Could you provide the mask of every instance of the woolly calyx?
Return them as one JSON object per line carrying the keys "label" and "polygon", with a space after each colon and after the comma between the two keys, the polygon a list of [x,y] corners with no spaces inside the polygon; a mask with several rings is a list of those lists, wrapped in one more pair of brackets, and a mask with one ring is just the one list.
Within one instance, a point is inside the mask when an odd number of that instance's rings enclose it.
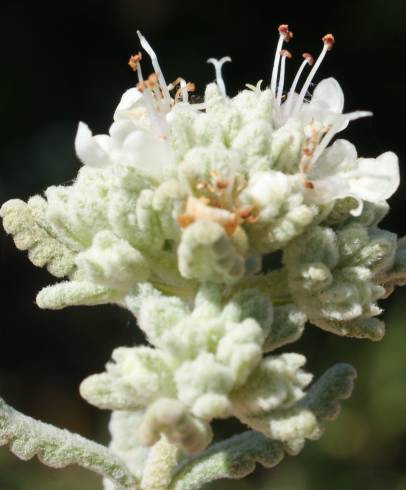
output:
{"label": "woolly calyx", "polygon": [[375,281],[382,272],[391,269],[395,256],[396,236],[378,229],[368,229],[358,224],[350,224],[334,232],[331,228],[314,227],[299,240],[287,247],[284,254],[284,261],[287,271],[289,284],[293,298],[312,323],[322,328],[341,335],[378,340],[384,335],[383,323],[372,318],[382,312],[375,302],[385,295],[385,289]]}
{"label": "woolly calyx", "polygon": [[244,273],[244,259],[237,251],[221,225],[208,221],[198,221],[190,226],[184,231],[178,251],[179,269],[182,275],[186,278],[219,283],[233,283],[239,280]]}
{"label": "woolly calyx", "polygon": [[107,364],[106,372],[88,377],[81,383],[80,390],[82,396],[90,403],[100,408],[115,410],[136,410],[146,406],[163,395],[170,396],[175,394],[175,387],[170,375],[171,365],[170,359],[161,352],[147,347],[128,348],[120,347],[113,352],[112,358],[114,362]]}
{"label": "woolly calyx", "polygon": [[274,318],[271,332],[266,339],[263,346],[264,352],[269,352],[290,343],[294,342],[300,338],[304,330],[305,324],[307,319],[305,314],[292,304],[286,304],[288,305],[279,306],[274,309]]}
{"label": "woolly calyx", "polygon": [[176,400],[161,398],[149,407],[143,419],[138,435],[142,443],[146,446],[150,446],[157,442],[163,433],[170,442],[180,448],[184,453],[189,454],[197,453],[209,445],[212,439],[211,426],[202,420],[191,415],[183,405]]}
{"label": "woolly calyx", "polygon": [[143,282],[148,279],[150,272],[148,264],[142,254],[131,246],[127,241],[118,238],[112,233],[108,231],[103,231],[96,234],[93,240],[91,247],[85,251],[78,254],[75,260],[77,267],[83,272],[84,278],[97,284],[120,290],[128,290],[130,287],[138,282]]}
{"label": "woolly calyx", "polygon": [[272,306],[267,298],[254,290],[247,290],[238,293],[224,304],[218,287],[207,285],[200,289],[193,311],[179,299],[154,294],[144,297],[139,312],[139,324],[146,334],[148,339],[156,348],[138,347],[116,349],[113,354],[113,362],[108,364],[105,373],[90,376],[81,385],[81,395],[91,403],[99,407],[115,410],[127,410],[147,407],[162,397],[176,398],[195,416],[209,421],[216,417],[225,417],[231,414],[230,392],[244,384],[252,371],[261,360],[263,343],[271,328],[272,320]]}
{"label": "woolly calyx", "polygon": [[[117,410],[146,410],[141,425],[141,440],[146,444],[154,444],[162,434],[183,451],[189,453],[200,451],[209,443],[210,422],[215,418],[222,418],[234,415],[253,428],[273,438],[289,442],[301,438],[315,438],[319,430],[316,418],[310,412],[297,407],[313,377],[302,369],[306,359],[298,354],[285,354],[262,358],[263,351],[287,342],[302,333],[304,318],[290,307],[282,308],[277,314],[278,322],[272,346],[273,310],[269,300],[256,289],[240,291],[225,302],[218,287],[207,285],[200,289],[196,299],[195,309],[191,310],[179,299],[156,295],[144,297],[140,310],[139,323],[155,349],[145,347],[119,348],[113,354],[114,363],[108,364],[106,372],[92,376],[81,384],[81,394],[90,402],[102,408]],[[285,330],[281,325],[282,319],[289,320]]]}

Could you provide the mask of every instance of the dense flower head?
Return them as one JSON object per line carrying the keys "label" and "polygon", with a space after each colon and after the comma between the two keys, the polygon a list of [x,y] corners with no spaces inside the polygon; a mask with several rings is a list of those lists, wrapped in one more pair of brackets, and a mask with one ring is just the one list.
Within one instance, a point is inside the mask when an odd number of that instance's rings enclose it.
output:
{"label": "dense flower head", "polygon": [[[81,393],[91,404],[115,411],[112,421],[113,447],[121,454],[129,424],[139,423],[138,440],[150,447],[163,435],[185,453],[198,453],[212,441],[211,420],[233,416],[265,436],[282,441],[292,453],[307,439],[321,435],[321,416],[312,397],[304,393],[313,376],[303,370],[305,358],[297,353],[263,355],[300,338],[306,322],[340,335],[378,340],[385,334],[378,301],[406,282],[406,259],[404,241],[377,226],[388,210],[387,201],[399,186],[398,158],[391,151],[374,158],[359,157],[354,145],[345,139],[332,140],[354,119],[372,115],[365,111],[344,113],[344,94],[334,77],[319,81],[311,91],[319,66],[334,44],[334,37],[327,33],[318,59],[306,53],[290,88],[285,90],[285,68],[292,55],[282,46],[294,37],[288,26],[281,24],[270,84],[248,85],[234,97],[228,96],[221,69],[231,58],[209,59],[215,70],[215,81],[206,87],[202,103],[190,97],[196,86],[180,77],[167,85],[156,55],[147,40],[139,33],[141,45],[152,61],[154,72],[145,78],[140,65],[144,63],[142,52],[133,55],[128,63],[138,77],[138,84],[124,93],[116,109],[108,134],[94,135],[85,123],[79,123],[75,141],[76,153],[83,165],[72,185],[48,187],[44,197],[34,196],[25,203],[14,199],[3,205],[1,213],[6,231],[13,234],[17,247],[27,251],[33,263],[66,280],[43,289],[36,298],[41,308],[115,303],[133,312],[150,345],[117,348],[104,373],[91,376],[81,384]],[[128,451],[128,458],[145,461],[145,450]],[[325,385],[314,390],[323,401]],[[270,271],[263,265],[274,264]]]}

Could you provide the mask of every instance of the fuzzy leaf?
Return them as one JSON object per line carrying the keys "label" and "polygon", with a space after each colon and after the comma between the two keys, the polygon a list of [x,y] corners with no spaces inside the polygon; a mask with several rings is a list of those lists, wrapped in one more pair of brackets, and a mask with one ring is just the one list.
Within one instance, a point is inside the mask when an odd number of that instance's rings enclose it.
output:
{"label": "fuzzy leaf", "polygon": [[118,300],[120,296],[117,292],[104,286],[99,286],[86,281],[67,281],[43,288],[38,294],[36,300],[38,306],[43,309],[51,309],[55,310],[62,309],[68,306],[81,305],[94,305],[112,303]]}
{"label": "fuzzy leaf", "polygon": [[112,481],[117,490],[135,490],[139,488],[138,483],[130,473],[125,464],[105,447],[80,436],[33,419],[20,413],[9,406],[0,397],[0,445],[10,444],[10,450],[18,457],[23,460],[28,460],[35,456],[43,463],[54,468],[62,468],[72,464],[76,464],[99,474]]}
{"label": "fuzzy leaf", "polygon": [[271,331],[265,341],[263,348],[263,352],[269,352],[290,343],[294,342],[300,338],[304,330],[306,319],[306,315],[293,304],[288,304],[274,308],[274,317]]}
{"label": "fuzzy leaf", "polygon": [[261,434],[252,431],[248,431],[220,443],[215,444],[203,453],[194,458],[185,461],[175,475],[168,490],[196,490],[200,488],[206,483],[224,478],[235,479],[241,479],[253,472],[258,462],[268,468],[277,465],[284,457],[284,447],[281,442],[269,439]]}
{"label": "fuzzy leaf", "polygon": [[36,207],[33,211],[28,204],[18,199],[10,200],[3,205],[0,210],[0,216],[3,220],[3,225],[6,232],[12,235],[17,248],[21,250],[27,250],[29,258],[33,264],[39,267],[47,266],[48,271],[56,277],[63,277],[69,274],[75,266],[74,261],[75,254],[64,244],[56,239],[45,226],[39,222],[36,215],[39,207],[38,204],[42,205],[46,202],[38,196],[35,198],[31,198],[32,205]]}

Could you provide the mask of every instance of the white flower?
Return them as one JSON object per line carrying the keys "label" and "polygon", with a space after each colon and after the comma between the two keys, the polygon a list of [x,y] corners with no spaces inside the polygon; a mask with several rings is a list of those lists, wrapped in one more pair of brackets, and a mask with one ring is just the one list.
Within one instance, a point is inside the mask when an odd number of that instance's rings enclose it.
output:
{"label": "white flower", "polygon": [[272,171],[266,172],[259,172],[253,175],[242,197],[261,210],[259,217],[261,221],[268,221],[278,216],[281,208],[286,201],[292,189],[291,181],[292,177],[288,176],[281,172]]}
{"label": "white flower", "polygon": [[84,122],[79,123],[75,141],[75,150],[82,163],[94,167],[104,168],[114,164],[119,164],[136,167],[147,174],[162,179],[163,167],[172,165],[173,157],[171,149],[165,140],[161,138],[147,126],[145,106],[142,105],[142,94],[136,89],[130,89],[124,93],[114,115],[115,122],[110,126],[109,135],[98,135],[94,136],[88,126]]}
{"label": "white flower", "polygon": [[358,158],[355,146],[345,140],[337,140],[332,146],[326,149],[320,157],[312,166],[307,175],[313,186],[308,192],[312,199],[320,203],[326,203],[339,198],[352,197],[358,201],[358,207],[352,211],[352,215],[359,215],[362,210],[362,201],[378,203],[391,197],[398,187],[400,182],[398,158],[393,152],[386,152],[376,158]]}
{"label": "white flower", "polygon": [[[209,197],[208,209],[217,213],[236,213],[236,202],[247,200],[259,210],[258,224],[277,218],[283,209],[330,204],[339,198],[354,197],[359,204],[352,214],[361,213],[363,201],[379,202],[391,196],[399,184],[398,158],[392,153],[385,153],[375,160],[358,158],[354,146],[342,139],[329,146],[336,134],[347,127],[351,120],[372,115],[364,110],[344,114],[344,93],[335,78],[327,78],[317,84],[311,97],[308,91],[324,58],[335,42],[331,33],[323,37],[323,48],[316,61],[307,52],[289,90],[284,97],[285,69],[286,62],[292,55],[281,47],[293,37],[287,25],[280,25],[270,87],[262,91],[259,83],[233,98],[228,98],[221,68],[230,58],[208,59],[214,65],[216,82],[208,87],[205,101],[201,104],[190,103],[188,93],[194,86],[180,78],[167,86],[154,51],[144,37],[139,33],[141,44],[150,56],[155,72],[145,80],[141,70],[141,54],[131,57],[130,64],[138,76],[139,84],[125,92],[116,109],[108,135],[93,135],[84,123],[79,124],[75,145],[77,155],[84,164],[102,169],[107,168],[116,173],[123,167],[135,168],[158,184],[170,176],[182,181],[185,167],[193,155],[199,155],[193,165],[194,180],[187,179],[189,198],[199,197],[194,188],[213,189],[211,178],[216,175],[214,185],[225,185],[228,191],[217,190]],[[233,186],[242,177],[242,199],[232,199]],[[301,88],[297,89],[302,75],[308,66],[312,66]],[[239,170],[231,169],[231,155]],[[295,182],[293,193],[291,182]]]}

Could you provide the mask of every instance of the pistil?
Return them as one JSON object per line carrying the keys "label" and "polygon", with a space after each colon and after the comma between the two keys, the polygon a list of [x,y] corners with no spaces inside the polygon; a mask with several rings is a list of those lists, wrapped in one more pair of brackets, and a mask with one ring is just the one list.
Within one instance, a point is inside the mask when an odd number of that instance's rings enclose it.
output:
{"label": "pistil", "polygon": [[216,82],[219,89],[221,93],[225,98],[226,96],[226,89],[224,81],[222,75],[222,66],[227,62],[231,62],[231,58],[229,56],[225,56],[219,60],[214,58],[208,58],[207,63],[212,63],[215,69]]}

